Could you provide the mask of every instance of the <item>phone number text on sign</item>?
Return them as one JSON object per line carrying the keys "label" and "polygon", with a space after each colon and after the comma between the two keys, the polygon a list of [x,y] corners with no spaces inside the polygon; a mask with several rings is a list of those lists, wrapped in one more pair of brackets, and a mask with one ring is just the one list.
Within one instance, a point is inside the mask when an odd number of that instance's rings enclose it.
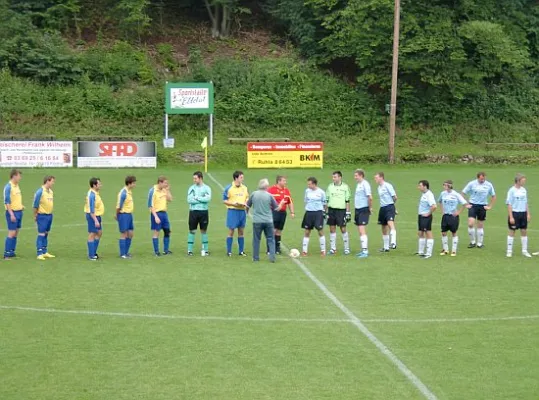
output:
{"label": "phone number text on sign", "polygon": [[0,167],[72,167],[73,163],[73,146],[72,142],[56,141],[2,141],[0,144]]}
{"label": "phone number text on sign", "polygon": [[323,142],[252,142],[247,144],[247,148],[248,168],[323,168]]}

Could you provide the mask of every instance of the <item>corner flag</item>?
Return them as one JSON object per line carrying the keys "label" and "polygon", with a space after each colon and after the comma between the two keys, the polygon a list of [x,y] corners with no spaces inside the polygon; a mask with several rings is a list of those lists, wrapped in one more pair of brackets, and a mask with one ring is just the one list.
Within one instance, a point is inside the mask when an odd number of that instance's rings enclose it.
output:
{"label": "corner flag", "polygon": [[207,148],[207,137],[205,137],[202,142],[201,145],[202,148],[205,149]]}
{"label": "corner flag", "polygon": [[208,167],[208,150],[207,141],[207,137],[204,137],[203,142],[202,140],[201,146],[204,150],[204,157],[205,173],[207,173]]}

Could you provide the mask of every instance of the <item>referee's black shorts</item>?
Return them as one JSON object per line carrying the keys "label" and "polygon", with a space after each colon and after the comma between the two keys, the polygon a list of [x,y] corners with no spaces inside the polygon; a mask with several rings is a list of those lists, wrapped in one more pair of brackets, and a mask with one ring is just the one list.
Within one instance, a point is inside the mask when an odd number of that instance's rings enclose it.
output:
{"label": "referee's black shorts", "polygon": [[273,221],[274,229],[281,230],[281,232],[284,228],[287,216],[287,215],[286,211],[273,211]]}
{"label": "referee's black shorts", "polygon": [[190,210],[189,215],[189,219],[188,223],[190,231],[196,231],[199,226],[202,231],[206,231],[209,224],[209,214],[207,210]]}

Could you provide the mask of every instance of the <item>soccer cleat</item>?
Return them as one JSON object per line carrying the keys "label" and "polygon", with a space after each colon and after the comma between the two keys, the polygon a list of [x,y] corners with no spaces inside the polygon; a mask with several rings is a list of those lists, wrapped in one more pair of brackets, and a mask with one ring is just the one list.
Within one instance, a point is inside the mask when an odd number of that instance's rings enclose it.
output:
{"label": "soccer cleat", "polygon": [[344,250],[344,255],[349,255],[350,254],[350,250]]}
{"label": "soccer cleat", "polygon": [[173,253],[169,250],[165,252],[163,252],[163,255],[170,255]]}
{"label": "soccer cleat", "polygon": [[37,255],[37,260],[43,261],[47,259],[46,258],[44,255],[39,255],[38,257]]}
{"label": "soccer cleat", "polygon": [[49,253],[46,253],[42,255],[46,258],[55,258],[57,257]]}
{"label": "soccer cleat", "polygon": [[511,258],[512,257],[512,253],[508,252],[506,253],[506,257]]}
{"label": "soccer cleat", "polygon": [[240,252],[239,255],[240,256],[246,257],[248,255],[244,252]]}
{"label": "soccer cleat", "polygon": [[457,253],[453,251],[451,254],[451,257],[456,257]]}
{"label": "soccer cleat", "polygon": [[121,258],[124,259],[128,259],[130,258],[126,255],[122,255]]}
{"label": "soccer cleat", "polygon": [[477,244],[477,248],[481,249],[482,248],[485,246],[482,244]]}
{"label": "soccer cleat", "polygon": [[326,256],[326,251],[321,251],[320,254],[323,258],[324,257]]}
{"label": "soccer cleat", "polygon": [[418,252],[414,253],[414,255],[422,257],[424,254],[424,253],[423,253]]}
{"label": "soccer cleat", "polygon": [[5,256],[3,257],[4,261],[10,261],[13,259],[7,256]]}
{"label": "soccer cleat", "polygon": [[533,256],[527,251],[523,251],[522,254],[524,257],[530,258]]}
{"label": "soccer cleat", "polygon": [[539,252],[533,252],[532,255],[535,256],[539,256]]}
{"label": "soccer cleat", "polygon": [[336,249],[332,249],[329,251],[329,255],[335,255],[337,254],[337,250]]}
{"label": "soccer cleat", "polygon": [[306,252],[302,252],[301,255],[303,257],[307,257],[308,255],[308,253]]}
{"label": "soccer cleat", "polygon": [[424,259],[428,259],[432,257],[432,255],[426,254],[421,257]]}
{"label": "soccer cleat", "polygon": [[395,244],[391,244],[390,247],[393,251],[394,250],[397,248],[397,245]]}
{"label": "soccer cleat", "polygon": [[358,254],[357,257],[360,258],[366,258],[368,257],[368,253],[364,252],[362,252]]}
{"label": "soccer cleat", "polygon": [[186,255],[190,256],[194,256],[194,253],[190,251],[186,253],[188,254]]}
{"label": "soccer cleat", "polygon": [[228,257],[232,257],[232,253],[230,252],[228,253],[227,254]]}
{"label": "soccer cleat", "polygon": [[156,252],[154,253],[156,257],[160,257],[161,255],[161,253],[160,252]]}
{"label": "soccer cleat", "polygon": [[96,257],[89,257],[88,260],[92,261],[96,261],[99,259]]}
{"label": "soccer cleat", "polygon": [[205,250],[201,251],[201,256],[210,256],[210,252],[208,251],[203,251]]}
{"label": "soccer cleat", "polygon": [[96,259],[100,259],[99,255],[96,253],[95,256]]}
{"label": "soccer cleat", "polygon": [[281,251],[279,250],[280,251],[276,251],[275,254],[277,255],[281,255]]}
{"label": "soccer cleat", "polygon": [[391,250],[388,249],[383,248],[379,249],[379,252],[384,253],[384,252],[388,252]]}
{"label": "soccer cleat", "polygon": [[448,251],[444,250],[443,249],[440,253],[441,256],[448,255],[449,253]]}
{"label": "soccer cleat", "polygon": [[476,244],[474,243],[470,243],[468,246],[468,248],[475,248],[476,246]]}

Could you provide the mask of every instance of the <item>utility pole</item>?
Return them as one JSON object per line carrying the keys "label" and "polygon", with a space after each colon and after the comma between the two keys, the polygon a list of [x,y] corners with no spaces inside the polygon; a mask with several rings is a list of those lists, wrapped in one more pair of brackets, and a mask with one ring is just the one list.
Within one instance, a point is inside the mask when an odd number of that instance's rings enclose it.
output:
{"label": "utility pole", "polygon": [[398,81],[399,42],[400,24],[400,0],[394,0],[394,26],[393,49],[392,74],[390,109],[389,144],[389,164],[395,164],[395,142],[396,120],[397,99]]}

